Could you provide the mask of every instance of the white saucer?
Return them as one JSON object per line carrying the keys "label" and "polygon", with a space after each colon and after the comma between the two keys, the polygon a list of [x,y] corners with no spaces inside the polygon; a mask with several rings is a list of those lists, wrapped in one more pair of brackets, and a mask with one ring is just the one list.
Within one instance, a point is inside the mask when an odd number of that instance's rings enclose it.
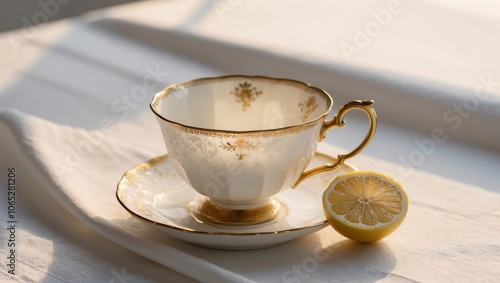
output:
{"label": "white saucer", "polygon": [[[150,160],[126,172],[118,184],[116,195],[121,205],[133,215],[169,235],[193,244],[210,248],[233,250],[242,250],[264,248],[284,243],[317,231],[329,225],[323,213],[321,197],[323,192],[331,181],[338,175],[357,170],[352,166],[345,164],[340,168],[332,172],[321,173],[307,179],[300,184],[297,189],[288,189],[274,197],[285,207],[276,219],[259,225],[243,226],[220,226],[205,222],[192,211],[204,197],[199,194],[177,176],[175,170],[168,157],[164,155]],[[334,162],[334,158],[317,152],[308,168]]]}

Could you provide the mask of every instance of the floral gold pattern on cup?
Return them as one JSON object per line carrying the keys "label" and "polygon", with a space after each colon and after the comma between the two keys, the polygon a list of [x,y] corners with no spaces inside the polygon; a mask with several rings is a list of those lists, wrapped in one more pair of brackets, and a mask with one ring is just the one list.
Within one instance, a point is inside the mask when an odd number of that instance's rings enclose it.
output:
{"label": "floral gold pattern on cup", "polygon": [[247,108],[251,106],[251,102],[255,100],[258,96],[262,94],[262,91],[257,90],[257,88],[251,86],[253,85],[247,82],[242,82],[244,83],[239,83],[239,86],[237,87],[232,91],[229,93],[235,96],[238,103],[242,103],[243,110],[247,110]]}
{"label": "floral gold pattern on cup", "polygon": [[315,97],[311,96],[304,102],[299,103],[299,107],[302,114],[302,116],[301,117],[303,122],[305,122],[309,116],[309,115],[313,113],[314,111],[318,106]]}
{"label": "floral gold pattern on cup", "polygon": [[248,154],[242,152],[245,151],[254,151],[262,147],[263,146],[259,143],[254,144],[253,142],[249,142],[247,141],[243,138],[238,138],[234,143],[228,142],[225,143],[225,144],[221,142],[221,143],[220,147],[227,151],[232,152],[237,151],[236,155],[240,161],[241,160]]}

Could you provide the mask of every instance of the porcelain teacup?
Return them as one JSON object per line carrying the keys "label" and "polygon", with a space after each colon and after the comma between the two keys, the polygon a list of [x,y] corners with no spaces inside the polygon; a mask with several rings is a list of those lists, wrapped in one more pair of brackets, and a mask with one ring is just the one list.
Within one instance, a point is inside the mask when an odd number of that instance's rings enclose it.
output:
{"label": "porcelain teacup", "polygon": [[[376,115],[372,101],[352,101],[342,106],[332,120],[326,120],[333,104],[333,98],[324,90],[296,80],[255,76],[231,75],[219,77],[197,79],[169,86],[155,95],[150,105],[158,120],[169,156],[179,176],[206,199],[199,207],[199,215],[213,222],[225,224],[255,224],[271,220],[279,214],[281,204],[272,197],[286,189],[295,187],[304,179],[321,172],[334,170],[342,165],[344,160],[358,154],[370,141],[376,131]],[[327,131],[333,127],[344,127],[344,114],[353,109],[360,109],[368,115],[370,126],[364,139],[355,149],[346,154],[339,154],[335,163],[304,171],[312,158],[318,143],[324,139]]]}

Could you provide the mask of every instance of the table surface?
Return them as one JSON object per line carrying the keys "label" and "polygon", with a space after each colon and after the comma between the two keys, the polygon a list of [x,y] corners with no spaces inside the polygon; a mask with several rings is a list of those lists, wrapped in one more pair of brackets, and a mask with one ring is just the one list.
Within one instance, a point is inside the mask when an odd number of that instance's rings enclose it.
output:
{"label": "table surface", "polygon": [[[132,119],[148,111],[150,96],[166,85],[199,77],[236,73],[256,74],[299,79],[323,88],[332,93],[336,102],[334,112],[341,105],[352,99],[374,99],[379,119],[376,137],[362,153],[367,156],[396,164],[400,170],[398,178],[404,179],[414,171],[423,171],[488,191],[500,194],[500,187],[497,176],[500,169],[500,73],[498,69],[500,38],[496,32],[500,26],[500,15],[485,7],[497,4],[487,1],[471,10],[466,1],[457,4],[446,1],[376,1],[352,4],[322,1],[307,6],[301,2],[221,1],[149,1],[108,8],[74,18],[0,34],[0,111],[11,108],[57,123],[93,130],[103,117],[120,120],[122,113],[113,110],[113,106],[125,99],[135,86],[142,84],[145,74],[157,74],[161,80],[146,98],[133,105],[126,119]],[[95,270],[88,275],[115,280],[126,272],[139,281],[160,280],[166,276],[186,281],[192,280],[116,246],[110,248],[117,254],[100,257],[99,246],[113,246],[98,234],[83,240],[74,233],[66,234],[53,225],[35,219],[26,225],[46,226],[47,235],[42,235],[43,243],[60,242],[65,249],[96,260]],[[358,129],[365,127],[364,116],[348,116],[346,127],[325,141],[343,148],[349,148],[364,135]],[[184,59],[192,62],[192,66],[176,68]],[[77,260],[68,257],[68,262],[78,265]],[[52,272],[41,268],[40,273]]]}

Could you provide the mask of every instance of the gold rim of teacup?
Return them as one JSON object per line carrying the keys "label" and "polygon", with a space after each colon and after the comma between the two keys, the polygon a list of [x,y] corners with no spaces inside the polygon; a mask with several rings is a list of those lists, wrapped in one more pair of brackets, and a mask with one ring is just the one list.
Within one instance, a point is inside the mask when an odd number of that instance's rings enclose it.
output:
{"label": "gold rim of teacup", "polygon": [[[323,120],[331,111],[333,104],[333,100],[329,94],[324,90],[301,81],[283,78],[276,78],[264,76],[242,75],[225,75],[227,76],[208,77],[200,78],[171,85],[154,95],[152,102],[150,104],[150,108],[157,117],[166,122],[185,132],[193,134],[224,138],[229,138],[245,136],[248,137],[264,137],[284,135],[294,133],[308,129],[315,126]],[[298,87],[300,87],[308,92],[320,94],[328,102],[328,109],[318,116],[305,122],[283,127],[264,129],[239,131],[233,130],[216,129],[202,128],[188,125],[178,122],[170,120],[162,116],[155,108],[159,100],[169,95],[171,92],[188,87],[208,82],[224,80],[237,79],[238,78],[253,80],[265,80],[284,83]]]}

